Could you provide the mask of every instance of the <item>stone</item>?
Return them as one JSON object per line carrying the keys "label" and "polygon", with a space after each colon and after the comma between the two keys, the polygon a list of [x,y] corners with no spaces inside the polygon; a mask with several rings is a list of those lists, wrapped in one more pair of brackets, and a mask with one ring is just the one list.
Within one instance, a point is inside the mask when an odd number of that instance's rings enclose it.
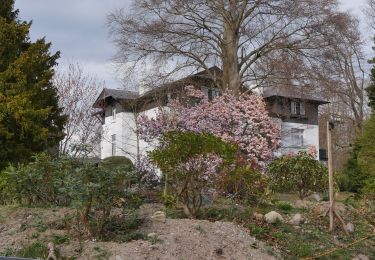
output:
{"label": "stone", "polygon": [[303,219],[301,214],[297,213],[298,214],[295,214],[289,222],[291,225],[298,226],[302,223]]}
{"label": "stone", "polygon": [[150,233],[146,236],[149,238],[155,238],[157,236],[156,233]]}
{"label": "stone", "polygon": [[262,221],[264,218],[263,214],[256,212],[253,214],[253,217],[258,221]]}
{"label": "stone", "polygon": [[164,212],[162,211],[157,211],[152,215],[151,219],[154,221],[164,223],[166,222],[166,216]]}
{"label": "stone", "polygon": [[278,221],[279,221],[283,222],[284,220],[282,216],[277,212],[276,211],[272,211],[268,213],[264,216],[264,217],[267,223],[271,223],[269,224],[276,223]]}
{"label": "stone", "polygon": [[345,225],[345,230],[349,233],[353,233],[354,231],[354,227],[353,223],[349,222]]}
{"label": "stone", "polygon": [[371,259],[367,256],[363,254],[359,254],[357,255],[353,258],[351,259],[354,260],[369,260]]}
{"label": "stone", "polygon": [[307,201],[303,200],[297,200],[294,204],[295,207],[298,208],[307,208],[309,207],[309,203]]}
{"label": "stone", "polygon": [[321,196],[317,193],[314,193],[308,197],[313,200],[318,202],[321,201]]}

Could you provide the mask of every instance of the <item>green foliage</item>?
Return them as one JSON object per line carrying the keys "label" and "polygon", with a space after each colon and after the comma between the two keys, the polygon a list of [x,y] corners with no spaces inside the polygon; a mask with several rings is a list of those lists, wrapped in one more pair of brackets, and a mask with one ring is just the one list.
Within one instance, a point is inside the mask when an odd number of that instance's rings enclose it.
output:
{"label": "green foliage", "polygon": [[133,169],[134,167],[134,166],[131,160],[128,158],[124,156],[113,156],[105,158],[101,161],[101,165],[106,167],[109,168],[115,168],[120,166],[129,167]]}
{"label": "green foliage", "polygon": [[[194,217],[200,209],[202,202],[202,193],[209,188],[213,177],[214,173],[208,173],[205,166],[211,167],[202,161],[207,160],[209,155],[215,155],[223,159],[222,165],[234,162],[234,158],[238,148],[234,145],[225,142],[219,138],[209,134],[203,133],[181,132],[173,131],[164,134],[160,141],[163,145],[149,154],[151,159],[163,173],[165,182],[173,189],[173,193],[182,204],[186,215],[190,217]],[[194,167],[181,167],[181,165],[190,163]],[[164,195],[168,194],[165,190]]]}
{"label": "green foliage", "polygon": [[138,232],[139,227],[144,223],[144,219],[139,217],[136,213],[131,213],[129,214],[123,214],[115,216],[110,217],[109,222],[105,225],[101,239],[101,240],[106,241],[115,241],[121,243],[128,242],[132,240],[146,239],[147,236],[142,233]]}
{"label": "green foliage", "polygon": [[358,143],[356,143],[351,153],[351,156],[346,163],[342,171],[340,172],[338,177],[339,187],[341,191],[345,191],[357,193],[360,193],[364,186],[365,182],[368,178],[368,174],[364,171],[363,171],[358,163],[358,154],[360,147]]}
{"label": "green foliage", "polygon": [[367,195],[375,197],[375,137],[375,111],[367,121],[364,126],[363,134],[359,137],[358,142],[359,146],[358,157],[357,159],[361,169],[361,171],[365,172],[369,177],[364,181],[364,186],[362,192]]}
{"label": "green foliage", "polygon": [[227,162],[233,162],[238,148],[235,145],[226,143],[220,138],[210,134],[204,133],[182,132],[172,131],[163,135],[160,141],[165,145],[149,153],[151,158],[164,173],[169,173],[172,177],[173,173],[179,175],[179,173],[175,172],[175,168],[182,163],[185,163],[196,156],[208,154],[218,154]]}
{"label": "green foliage", "polygon": [[63,136],[63,127],[66,120],[65,116],[61,115],[61,110],[58,106],[58,99],[57,92],[51,82],[54,72],[53,67],[57,64],[56,61],[59,57],[59,53],[51,54],[50,50],[51,44],[46,42],[45,39],[39,39],[35,42],[31,42],[29,36],[30,23],[23,22],[18,19],[18,11],[13,11],[14,0],[1,1],[0,14],[0,145],[1,149],[0,158],[0,171],[10,163],[25,162],[35,153],[56,147]]}
{"label": "green foliage", "polygon": [[363,194],[371,197],[375,197],[375,126],[375,113],[373,113],[369,119],[365,122],[363,131],[362,135],[358,137],[353,150],[351,158],[348,161],[342,173],[341,181],[342,185],[341,185],[344,190]]}
{"label": "green foliage", "polygon": [[246,204],[254,204],[262,202],[266,197],[268,189],[269,180],[265,175],[258,172],[251,167],[246,165],[234,167],[236,168],[228,172],[224,171],[221,173],[216,183],[216,188],[220,193],[230,197],[234,200]]}
{"label": "green foliage", "polygon": [[106,165],[101,165],[97,166],[90,164],[86,164],[77,170],[76,175],[77,177],[74,188],[75,192],[75,205],[80,211],[82,221],[90,231],[91,234],[99,238],[103,235],[105,228],[109,221],[112,209],[115,208],[134,208],[140,206],[141,200],[133,190],[139,181],[139,176],[135,173],[130,165],[111,167],[108,168]]}
{"label": "green foliage", "polygon": [[281,192],[298,192],[300,198],[302,199],[309,195],[313,191],[323,191],[327,185],[328,179],[327,168],[322,164],[306,152],[300,152],[296,155],[288,155],[277,158],[269,165],[267,171],[271,181],[271,186],[273,190]]}
{"label": "green foliage", "polygon": [[14,202],[22,204],[26,203],[30,206],[63,205],[67,205],[71,202],[72,194],[71,186],[74,181],[74,170],[80,164],[76,161],[66,157],[60,158],[53,158],[47,154],[44,153],[34,156],[34,162],[25,165],[21,164],[17,166],[10,166],[0,173],[0,203],[10,203]]}
{"label": "green foliage", "polygon": [[293,207],[290,203],[283,201],[279,201],[281,202],[276,203],[276,207],[281,210],[284,211],[290,211],[294,208]]}
{"label": "green foliage", "polygon": [[[133,165],[122,159],[113,165],[109,164],[105,162],[98,165],[80,162],[76,160],[65,157],[53,158],[49,155],[43,153],[36,156],[34,162],[23,165],[21,164],[16,167],[10,166],[0,174],[0,193],[1,203],[26,203],[32,206],[65,206],[74,205],[79,211],[80,219],[93,236],[100,238],[106,233],[106,228],[111,219],[111,212],[114,208],[129,209],[133,209],[139,207],[143,200],[137,194],[140,177],[134,170]],[[42,221],[35,226],[39,232],[45,231],[46,227]]]}
{"label": "green foliage", "polygon": [[[375,67],[373,66],[371,70],[371,80],[370,84],[366,89],[368,95],[369,101],[368,105],[371,107],[374,112],[375,112]],[[372,64],[374,64],[375,62],[375,58],[374,58],[369,62]],[[375,50],[375,47],[371,48],[374,50]],[[375,36],[374,39],[375,41]]]}
{"label": "green foliage", "polygon": [[[12,252],[12,254],[17,255],[15,256],[22,257],[36,259],[47,259],[48,253],[47,243],[35,242],[22,248],[16,252]],[[60,259],[60,254],[59,250],[55,247],[55,254],[58,259]]]}

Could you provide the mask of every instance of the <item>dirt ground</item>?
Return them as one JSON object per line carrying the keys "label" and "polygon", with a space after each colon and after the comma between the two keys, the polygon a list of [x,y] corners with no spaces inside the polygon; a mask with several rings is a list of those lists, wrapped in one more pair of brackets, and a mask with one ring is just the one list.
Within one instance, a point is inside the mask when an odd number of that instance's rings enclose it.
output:
{"label": "dirt ground", "polygon": [[[204,220],[178,219],[167,219],[165,223],[148,218],[140,228],[145,234],[149,234],[153,239],[132,241],[127,243],[99,242],[88,240],[81,242],[83,251],[79,252],[79,241],[69,236],[69,232],[60,227],[66,226],[70,214],[74,211],[65,208],[59,209],[13,208],[0,208],[0,252],[6,252],[10,250],[16,251],[23,247],[36,241],[42,241],[46,244],[53,238],[69,237],[69,241],[64,242],[56,246],[65,259],[107,259],[122,260],[133,259],[187,259],[191,260],[198,259],[275,259],[265,251],[263,245],[250,235],[246,229],[229,222],[211,222]],[[142,213],[149,214],[156,209],[151,208]]]}
{"label": "dirt ground", "polygon": [[258,247],[262,246],[253,238],[248,233],[245,229],[228,222],[212,222],[200,220],[180,219],[167,219],[166,223],[160,223],[150,222],[146,229],[155,234],[157,242],[154,244],[148,241],[139,240],[124,244],[110,243],[87,243],[82,255],[82,259],[92,259],[94,247],[99,247],[103,250],[111,252],[110,259],[120,260],[131,259],[137,260],[144,259],[229,259],[275,259]]}

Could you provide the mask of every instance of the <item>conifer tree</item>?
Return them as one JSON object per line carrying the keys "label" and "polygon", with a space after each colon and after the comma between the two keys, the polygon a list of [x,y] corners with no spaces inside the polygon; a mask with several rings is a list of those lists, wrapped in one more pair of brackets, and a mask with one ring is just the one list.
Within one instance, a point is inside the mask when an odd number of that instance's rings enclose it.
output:
{"label": "conifer tree", "polygon": [[44,38],[32,42],[29,37],[31,22],[21,21],[18,17],[18,10],[14,10],[14,0],[2,0],[0,6],[0,170],[9,163],[27,161],[34,153],[54,148],[63,137],[63,130],[65,119],[58,105],[58,98],[56,90],[51,82],[54,72],[54,67],[59,56],[59,52],[51,54],[50,50],[51,44],[46,42]]}

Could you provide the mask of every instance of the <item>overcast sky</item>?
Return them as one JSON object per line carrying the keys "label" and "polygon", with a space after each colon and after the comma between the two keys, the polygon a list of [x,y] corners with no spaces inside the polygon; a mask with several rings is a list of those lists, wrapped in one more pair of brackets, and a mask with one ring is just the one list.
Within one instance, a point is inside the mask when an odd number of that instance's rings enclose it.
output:
{"label": "overcast sky", "polygon": [[[16,8],[20,9],[20,18],[28,21],[32,20],[33,24],[31,28],[31,37],[34,41],[37,38],[44,37],[53,44],[53,51],[60,50],[62,55],[59,61],[60,66],[64,67],[71,62],[78,62],[83,66],[84,70],[94,76],[106,81],[107,87],[114,88],[119,88],[121,84],[116,75],[114,66],[110,61],[116,51],[115,47],[108,37],[108,32],[106,26],[106,15],[111,11],[117,8],[125,8],[129,6],[130,0],[22,0],[16,0]],[[343,10],[347,10],[361,16],[361,12],[367,0],[341,0]],[[363,30],[366,30],[366,26],[362,25]]]}

